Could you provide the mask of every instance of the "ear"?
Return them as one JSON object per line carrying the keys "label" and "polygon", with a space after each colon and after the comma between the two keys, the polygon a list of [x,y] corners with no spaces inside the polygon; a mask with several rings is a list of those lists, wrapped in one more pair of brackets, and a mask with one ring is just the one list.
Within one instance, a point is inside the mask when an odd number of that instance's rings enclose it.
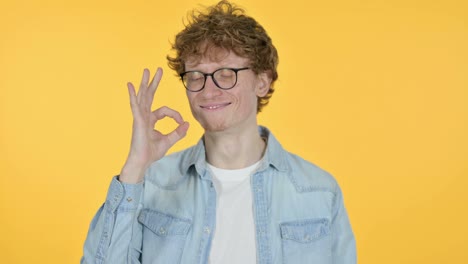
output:
{"label": "ear", "polygon": [[257,80],[258,84],[256,90],[256,95],[259,97],[264,97],[268,92],[270,88],[271,82],[271,78],[268,76],[270,75],[265,72],[261,73],[260,72],[257,76]]}

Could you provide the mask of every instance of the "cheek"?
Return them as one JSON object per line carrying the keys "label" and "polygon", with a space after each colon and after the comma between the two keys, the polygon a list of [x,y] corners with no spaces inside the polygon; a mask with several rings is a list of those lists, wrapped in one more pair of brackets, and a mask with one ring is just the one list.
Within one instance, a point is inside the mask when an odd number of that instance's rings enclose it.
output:
{"label": "cheek", "polygon": [[194,95],[190,93],[186,93],[188,102],[189,102],[190,106],[192,106],[192,104],[193,104],[195,100],[195,96]]}
{"label": "cheek", "polygon": [[241,98],[240,96],[239,98],[241,110],[245,112],[250,112],[253,110],[251,109],[256,109],[257,105],[257,96],[254,91],[249,91],[248,93],[244,93]]}
{"label": "cheek", "polygon": [[187,98],[190,108],[191,111],[193,115],[195,114],[194,109],[195,111],[194,103],[195,105],[195,101],[194,96],[189,96],[191,95],[187,94]]}

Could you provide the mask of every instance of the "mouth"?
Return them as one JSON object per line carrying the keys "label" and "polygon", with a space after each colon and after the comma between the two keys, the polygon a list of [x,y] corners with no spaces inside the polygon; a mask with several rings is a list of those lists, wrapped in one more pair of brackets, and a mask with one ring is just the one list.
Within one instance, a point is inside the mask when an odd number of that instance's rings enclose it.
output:
{"label": "mouth", "polygon": [[211,110],[210,111],[221,109],[231,104],[232,103],[223,103],[219,104],[220,103],[216,104],[212,104],[200,105],[200,108],[207,110]]}

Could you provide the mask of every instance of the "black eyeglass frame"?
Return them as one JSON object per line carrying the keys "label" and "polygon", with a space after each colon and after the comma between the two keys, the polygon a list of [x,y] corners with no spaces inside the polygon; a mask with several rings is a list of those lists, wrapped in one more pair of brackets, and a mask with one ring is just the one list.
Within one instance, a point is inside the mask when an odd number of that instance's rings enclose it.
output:
{"label": "black eyeglass frame", "polygon": [[[224,68],[220,68],[211,73],[204,73],[200,71],[187,71],[180,74],[179,75],[183,84],[186,89],[187,90],[191,92],[198,92],[204,89],[206,84],[207,77],[210,76],[217,87],[223,90],[228,90],[234,88],[234,87],[237,83],[238,79],[238,77],[237,73],[240,71],[250,69],[250,67],[235,68],[231,68],[225,67]],[[221,71],[222,70],[232,70],[235,74],[235,81],[233,85],[231,87],[227,88],[220,87],[220,86],[214,77],[214,74],[219,71]],[[203,74],[204,78],[204,80],[203,84],[201,88],[197,90],[191,90],[185,85],[184,78],[185,75],[191,72],[197,72]]]}

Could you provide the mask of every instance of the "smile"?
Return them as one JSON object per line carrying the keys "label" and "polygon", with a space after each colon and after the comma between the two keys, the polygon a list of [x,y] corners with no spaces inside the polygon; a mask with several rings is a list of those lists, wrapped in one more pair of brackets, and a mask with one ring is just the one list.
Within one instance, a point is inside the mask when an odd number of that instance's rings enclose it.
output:
{"label": "smile", "polygon": [[227,106],[231,104],[232,103],[226,103],[222,104],[218,104],[202,105],[200,106],[202,109],[213,110],[219,109]]}

